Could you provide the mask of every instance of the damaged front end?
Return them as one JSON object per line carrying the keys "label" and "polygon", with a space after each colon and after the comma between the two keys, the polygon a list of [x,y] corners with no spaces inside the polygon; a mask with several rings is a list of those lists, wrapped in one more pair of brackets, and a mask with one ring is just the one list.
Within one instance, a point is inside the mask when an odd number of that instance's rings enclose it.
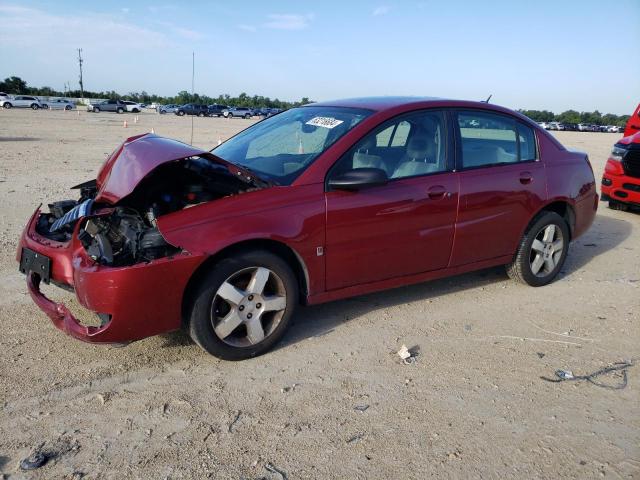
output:
{"label": "damaged front end", "polygon": [[[120,159],[108,159],[97,179],[72,187],[80,192],[79,199],[58,201],[48,205],[50,212],[41,214],[37,220],[36,231],[41,237],[58,242],[69,242],[76,229],[76,222],[81,222],[77,235],[88,256],[98,264],[117,267],[131,265],[177,254],[181,246],[168,244],[157,227],[157,219],[162,216],[203,203],[257,189],[265,186],[260,181],[209,154],[184,145],[188,157],[161,161],[156,160],[142,162],[139,150],[130,156],[127,142],[113,153]],[[147,136],[134,140],[132,144],[161,138],[161,146],[166,147],[167,139],[153,136]],[[139,168],[131,168],[134,161],[140,163]],[[125,169],[118,162],[127,163]],[[131,179],[131,172],[138,174]],[[105,175],[104,169],[111,170]],[[127,177],[119,179],[124,173]]]}
{"label": "damaged front end", "polygon": [[[145,135],[128,139],[107,159],[96,179],[73,187],[79,192],[78,199],[58,201],[48,205],[48,212],[36,211],[27,224],[20,240],[17,256],[21,271],[27,275],[27,285],[32,299],[51,319],[56,327],[83,341],[102,343],[122,343],[180,328],[182,295],[193,272],[204,259],[203,255],[185,251],[180,245],[169,244],[158,227],[158,219],[166,215],[219,199],[266,187],[267,183],[209,153],[178,142],[153,135]],[[100,317],[100,326],[87,326],[78,321],[63,304],[52,302],[39,290],[40,283],[49,282],[75,291],[79,303]]]}

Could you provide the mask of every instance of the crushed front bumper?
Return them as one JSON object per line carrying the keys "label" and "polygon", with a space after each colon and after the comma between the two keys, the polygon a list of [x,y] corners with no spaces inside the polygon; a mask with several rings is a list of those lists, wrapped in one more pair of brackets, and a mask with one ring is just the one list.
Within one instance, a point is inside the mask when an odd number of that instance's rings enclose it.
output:
{"label": "crushed front bumper", "polygon": [[70,242],[62,243],[47,239],[38,234],[34,228],[41,211],[37,208],[23,232],[18,246],[17,257],[20,262],[22,249],[26,247],[51,259],[51,282],[72,287],[81,305],[101,316],[103,321],[101,326],[84,326],[65,305],[50,300],[40,290],[41,277],[35,272],[27,272],[27,285],[31,298],[52,321],[56,327],[73,337],[86,342],[97,343],[125,343],[181,328],[183,295],[191,275],[203,260],[201,256],[194,256],[184,253],[126,267],[111,267],[100,265],[89,258],[77,237],[78,224]]}

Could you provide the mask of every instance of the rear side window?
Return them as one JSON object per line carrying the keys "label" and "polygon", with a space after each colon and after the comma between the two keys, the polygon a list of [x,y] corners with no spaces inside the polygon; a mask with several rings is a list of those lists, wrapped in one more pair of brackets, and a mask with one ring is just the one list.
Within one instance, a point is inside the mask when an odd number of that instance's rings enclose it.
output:
{"label": "rear side window", "polygon": [[517,126],[519,143],[520,153],[520,161],[526,161],[535,160],[537,157],[536,150],[536,146],[535,135],[532,129],[524,124],[518,123]]}
{"label": "rear side window", "polygon": [[462,168],[474,168],[486,166],[516,163],[520,161],[535,160],[536,156],[535,136],[532,130],[528,127],[507,116],[479,111],[477,112],[461,112],[457,114],[457,121],[461,140]]}

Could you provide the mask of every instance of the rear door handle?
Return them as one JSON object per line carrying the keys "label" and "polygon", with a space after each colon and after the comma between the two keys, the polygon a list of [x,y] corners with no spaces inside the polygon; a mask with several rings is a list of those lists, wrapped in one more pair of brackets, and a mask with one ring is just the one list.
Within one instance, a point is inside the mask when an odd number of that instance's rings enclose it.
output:
{"label": "rear door handle", "polygon": [[435,185],[437,186],[433,186],[428,189],[428,195],[430,199],[440,199],[444,198],[447,194],[448,193],[444,187],[440,185]]}
{"label": "rear door handle", "polygon": [[521,184],[528,184],[532,183],[533,179],[532,174],[529,172],[521,172],[520,175],[519,180]]}

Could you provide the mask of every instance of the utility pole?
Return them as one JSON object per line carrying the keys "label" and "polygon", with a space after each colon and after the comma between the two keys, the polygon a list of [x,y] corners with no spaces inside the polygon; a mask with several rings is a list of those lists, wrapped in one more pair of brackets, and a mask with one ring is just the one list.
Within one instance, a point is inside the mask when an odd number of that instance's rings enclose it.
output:
{"label": "utility pole", "polygon": [[79,81],[81,93],[81,98],[84,98],[83,83],[83,76],[82,67],[83,61],[81,51],[82,53],[82,48],[78,48],[78,52],[79,74]]}

